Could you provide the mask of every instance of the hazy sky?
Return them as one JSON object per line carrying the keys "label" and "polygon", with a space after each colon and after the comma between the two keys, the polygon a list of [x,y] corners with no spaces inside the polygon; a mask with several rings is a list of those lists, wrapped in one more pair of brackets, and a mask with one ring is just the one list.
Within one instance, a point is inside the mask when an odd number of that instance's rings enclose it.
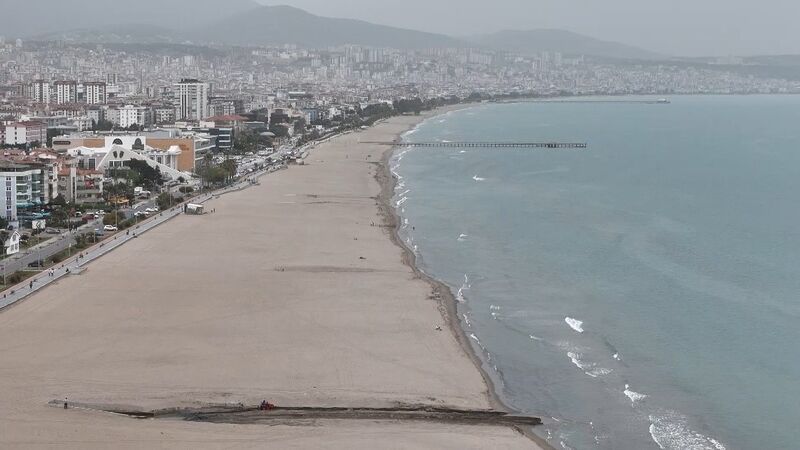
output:
{"label": "hazy sky", "polygon": [[800,54],[800,0],[258,0],[266,4],[285,4],[298,7],[319,15],[363,19],[371,22],[456,35],[483,33],[502,29],[561,28],[608,40],[614,40],[671,55],[780,54],[785,53]]}

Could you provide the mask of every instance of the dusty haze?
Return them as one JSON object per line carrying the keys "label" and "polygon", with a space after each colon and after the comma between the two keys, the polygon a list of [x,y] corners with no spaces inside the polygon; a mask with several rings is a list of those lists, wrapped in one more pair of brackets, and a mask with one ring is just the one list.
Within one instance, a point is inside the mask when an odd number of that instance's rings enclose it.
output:
{"label": "dusty haze", "polygon": [[507,29],[556,28],[587,34],[597,38],[622,42],[665,54],[687,56],[706,55],[793,54],[800,53],[800,28],[796,25],[800,12],[800,3],[795,0],[764,0],[757,2],[741,0],[680,0],[660,1],[634,0],[496,0],[405,0],[401,2],[385,0],[261,0],[266,4],[289,4],[322,15],[360,19],[382,24],[457,35],[467,35]]}

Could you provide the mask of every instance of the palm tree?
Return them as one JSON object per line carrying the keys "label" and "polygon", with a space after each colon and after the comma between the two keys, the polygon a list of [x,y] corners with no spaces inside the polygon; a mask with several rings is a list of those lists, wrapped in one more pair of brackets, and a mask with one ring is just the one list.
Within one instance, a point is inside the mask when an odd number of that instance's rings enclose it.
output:
{"label": "palm tree", "polygon": [[221,168],[225,171],[228,183],[232,181],[236,174],[238,166],[236,162],[232,159],[227,159],[221,164]]}
{"label": "palm tree", "polygon": [[203,157],[203,169],[201,169],[201,192],[206,186],[206,180],[211,165],[213,161],[213,156],[210,152],[206,152]]}

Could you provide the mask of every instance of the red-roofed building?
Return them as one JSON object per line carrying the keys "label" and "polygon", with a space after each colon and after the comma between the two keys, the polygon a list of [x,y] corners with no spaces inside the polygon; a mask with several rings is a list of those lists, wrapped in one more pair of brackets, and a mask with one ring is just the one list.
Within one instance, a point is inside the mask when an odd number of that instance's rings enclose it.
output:
{"label": "red-roofed building", "polygon": [[238,115],[218,115],[206,119],[202,121],[201,125],[207,127],[211,128],[218,127],[229,127],[238,128],[245,122],[249,120],[248,118]]}

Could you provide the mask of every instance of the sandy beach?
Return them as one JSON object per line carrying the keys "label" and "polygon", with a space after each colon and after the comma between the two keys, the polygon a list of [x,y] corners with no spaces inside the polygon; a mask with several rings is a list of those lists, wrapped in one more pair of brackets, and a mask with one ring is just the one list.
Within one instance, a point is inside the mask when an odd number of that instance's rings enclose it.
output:
{"label": "sandy beach", "polygon": [[213,215],[179,217],[89,265],[86,272],[65,279],[0,314],[0,448],[263,448],[539,448],[534,442],[510,427],[414,422],[335,420],[312,420],[276,425],[216,424],[175,420],[139,420],[109,413],[47,406],[54,399],[142,411],[214,404],[258,404],[263,398],[278,405],[307,406],[387,407],[403,404],[479,409],[499,407],[491,401],[486,382],[446,319],[449,299],[434,296],[435,288],[407,265],[408,256],[392,240],[392,218],[380,201],[388,186],[380,162],[388,148],[359,141],[390,141],[422,119],[418,117],[397,117],[365,131],[344,135],[315,148],[305,165],[265,176],[259,185],[209,202]]}

